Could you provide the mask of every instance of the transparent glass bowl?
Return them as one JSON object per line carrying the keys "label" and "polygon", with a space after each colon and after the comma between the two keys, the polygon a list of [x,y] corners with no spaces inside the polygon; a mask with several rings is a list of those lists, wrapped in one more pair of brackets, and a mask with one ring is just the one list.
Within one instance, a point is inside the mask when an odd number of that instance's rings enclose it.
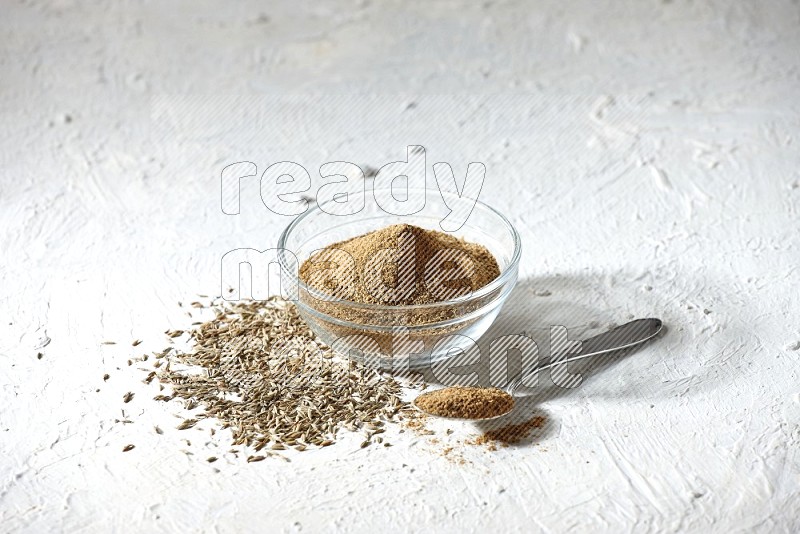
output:
{"label": "transparent glass bowl", "polygon": [[[351,215],[333,215],[323,210],[334,211],[325,204],[313,206],[287,226],[278,241],[278,255],[282,276],[281,280],[283,291],[296,301],[299,313],[319,338],[341,355],[383,370],[399,371],[427,367],[452,357],[477,350],[476,343],[494,321],[517,280],[521,246],[517,231],[503,215],[479,200],[469,214],[473,201],[434,189],[410,189],[408,195],[424,195],[426,201],[423,209],[412,215],[394,215],[383,211],[376,201],[372,191],[366,191],[363,209]],[[298,278],[299,266],[315,252],[337,242],[394,224],[409,224],[428,229],[443,231],[440,223],[452,210],[456,213],[469,213],[467,220],[453,235],[484,246],[494,255],[500,268],[500,276],[481,289],[455,299],[430,304],[408,305],[389,305],[367,304],[335,299],[304,283]]]}

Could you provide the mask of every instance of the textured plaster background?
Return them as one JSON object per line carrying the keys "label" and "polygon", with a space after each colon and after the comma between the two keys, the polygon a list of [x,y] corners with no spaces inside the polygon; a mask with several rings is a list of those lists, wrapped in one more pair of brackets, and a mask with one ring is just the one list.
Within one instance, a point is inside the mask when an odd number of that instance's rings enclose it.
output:
{"label": "textured plaster background", "polygon": [[[123,2],[3,2],[0,8],[0,280],[0,531],[20,531],[408,531],[431,527],[445,531],[797,531],[800,527],[800,319],[800,155],[800,7],[796,1],[393,2],[364,0],[355,2]],[[325,450],[249,465],[224,453],[224,443],[174,431],[179,409],[156,404],[127,359],[166,346],[163,330],[188,325],[178,302],[219,291],[221,255],[237,247],[273,247],[288,218],[272,214],[260,203],[258,181],[243,181],[241,216],[225,216],[220,209],[219,172],[229,163],[250,159],[262,170],[275,161],[296,160],[313,174],[323,162],[343,160],[376,167],[403,158],[408,144],[425,145],[429,164],[447,160],[462,177],[469,161],[483,161],[488,169],[482,199],[509,215],[525,241],[519,288],[488,336],[544,329],[555,322],[587,334],[635,316],[660,316],[670,328],[664,338],[637,353],[594,370],[576,391],[541,391],[534,404],[550,421],[533,442],[491,453],[476,447],[459,448],[464,464],[444,457],[428,436],[391,435],[392,449],[359,449],[357,437]],[[118,424],[122,395],[131,388],[140,393],[126,408],[134,424]],[[456,442],[478,432],[472,425],[445,425]],[[203,460],[212,453],[222,458],[212,466]]]}

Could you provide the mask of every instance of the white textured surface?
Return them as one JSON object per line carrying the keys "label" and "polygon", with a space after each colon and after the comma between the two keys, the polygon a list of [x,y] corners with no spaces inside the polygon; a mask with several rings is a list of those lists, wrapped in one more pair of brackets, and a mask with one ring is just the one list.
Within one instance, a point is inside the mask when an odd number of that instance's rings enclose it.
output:
{"label": "white textured surface", "polygon": [[[181,9],[150,3],[86,7],[74,2],[5,2],[0,19],[0,215],[4,320],[0,325],[0,531],[137,531],[348,530],[404,531],[431,526],[444,530],[593,531],[797,531],[800,527],[800,322],[800,222],[800,105],[800,9],[797,2],[583,2],[496,2],[413,4],[407,2],[237,3],[186,2]],[[173,428],[175,410],[154,403],[126,359],[163,346],[163,329],[186,324],[175,302],[219,287],[219,258],[231,248],[272,246],[286,221],[259,205],[257,181],[243,187],[242,216],[224,216],[219,209],[219,172],[226,163],[248,159],[263,169],[275,160],[295,160],[314,173],[321,163],[338,159],[376,166],[399,159],[413,142],[427,146],[429,162],[449,161],[459,175],[470,160],[488,166],[483,199],[509,215],[525,241],[521,288],[492,333],[537,329],[567,317],[575,328],[651,314],[663,317],[670,330],[659,342],[593,373],[577,391],[543,396],[539,409],[552,421],[538,444],[491,453],[466,447],[464,466],[441,457],[426,437],[395,436],[393,449],[358,449],[358,441],[281,461],[247,465],[224,456],[214,473],[198,433],[187,448],[176,430],[157,437],[151,425]],[[129,386],[140,392],[129,406],[134,425],[113,424]],[[279,97],[288,93],[398,95],[377,97]],[[462,98],[421,96],[434,93],[468,94]],[[457,440],[477,429],[455,427]],[[274,96],[235,99],[225,94]]]}

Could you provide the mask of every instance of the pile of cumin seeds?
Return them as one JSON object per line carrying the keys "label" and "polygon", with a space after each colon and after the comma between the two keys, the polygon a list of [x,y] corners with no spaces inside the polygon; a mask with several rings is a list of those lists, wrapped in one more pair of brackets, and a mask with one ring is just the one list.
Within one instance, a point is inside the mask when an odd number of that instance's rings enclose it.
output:
{"label": "pile of cumin seeds", "polygon": [[232,303],[218,302],[210,306],[215,318],[199,324],[189,333],[191,350],[181,351],[170,348],[156,354],[156,378],[171,389],[170,395],[157,395],[156,400],[183,399],[187,408],[202,407],[201,413],[193,415],[178,426],[181,430],[194,427],[201,419],[212,418],[233,432],[233,445],[251,446],[255,451],[292,449],[303,451],[310,447],[323,447],[333,444],[340,429],[366,432],[363,448],[374,441],[381,443],[385,423],[397,420],[412,409],[401,399],[402,386],[393,378],[342,359],[320,342],[299,316],[293,303],[274,296],[270,300]]}

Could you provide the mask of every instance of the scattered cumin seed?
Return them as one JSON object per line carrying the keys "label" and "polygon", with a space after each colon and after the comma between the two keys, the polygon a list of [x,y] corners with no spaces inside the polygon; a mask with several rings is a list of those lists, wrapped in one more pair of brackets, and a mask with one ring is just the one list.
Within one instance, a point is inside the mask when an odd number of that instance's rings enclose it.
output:
{"label": "scattered cumin seed", "polygon": [[[403,390],[396,380],[341,358],[319,340],[300,317],[294,304],[276,296],[266,301],[235,302],[214,301],[207,307],[214,312],[214,318],[198,324],[186,333],[192,345],[186,353],[173,347],[155,355],[166,363],[155,371],[161,387],[168,386],[171,394],[155,396],[156,400],[182,399],[186,408],[202,407],[204,414],[195,416],[215,419],[221,429],[229,428],[233,434],[232,445],[251,447],[258,451],[268,447],[276,451],[292,448],[299,451],[333,445],[336,433],[341,429],[356,431],[362,428],[376,434],[383,431],[384,421],[395,421],[412,409],[401,397]],[[193,427],[183,422],[179,427],[184,429]],[[177,331],[167,330],[168,336]]]}
{"label": "scattered cumin seed", "polygon": [[136,395],[132,392],[127,392],[123,397],[123,402],[125,403],[129,403],[134,397]]}
{"label": "scattered cumin seed", "polygon": [[107,373],[103,375],[103,379],[104,381],[108,381],[110,377],[111,376]]}
{"label": "scattered cumin seed", "polygon": [[196,425],[198,421],[195,419],[186,419],[179,425],[177,427],[178,430],[183,430],[191,428]]}
{"label": "scattered cumin seed", "polygon": [[138,339],[132,342],[132,346],[137,346],[142,343],[142,341]]}
{"label": "scattered cumin seed", "polygon": [[121,450],[124,452],[128,452],[134,449],[135,447],[136,446],[132,444],[128,444]]}
{"label": "scattered cumin seed", "polygon": [[208,458],[207,457],[207,462],[211,463],[216,462],[218,458],[213,456],[212,456]]}

